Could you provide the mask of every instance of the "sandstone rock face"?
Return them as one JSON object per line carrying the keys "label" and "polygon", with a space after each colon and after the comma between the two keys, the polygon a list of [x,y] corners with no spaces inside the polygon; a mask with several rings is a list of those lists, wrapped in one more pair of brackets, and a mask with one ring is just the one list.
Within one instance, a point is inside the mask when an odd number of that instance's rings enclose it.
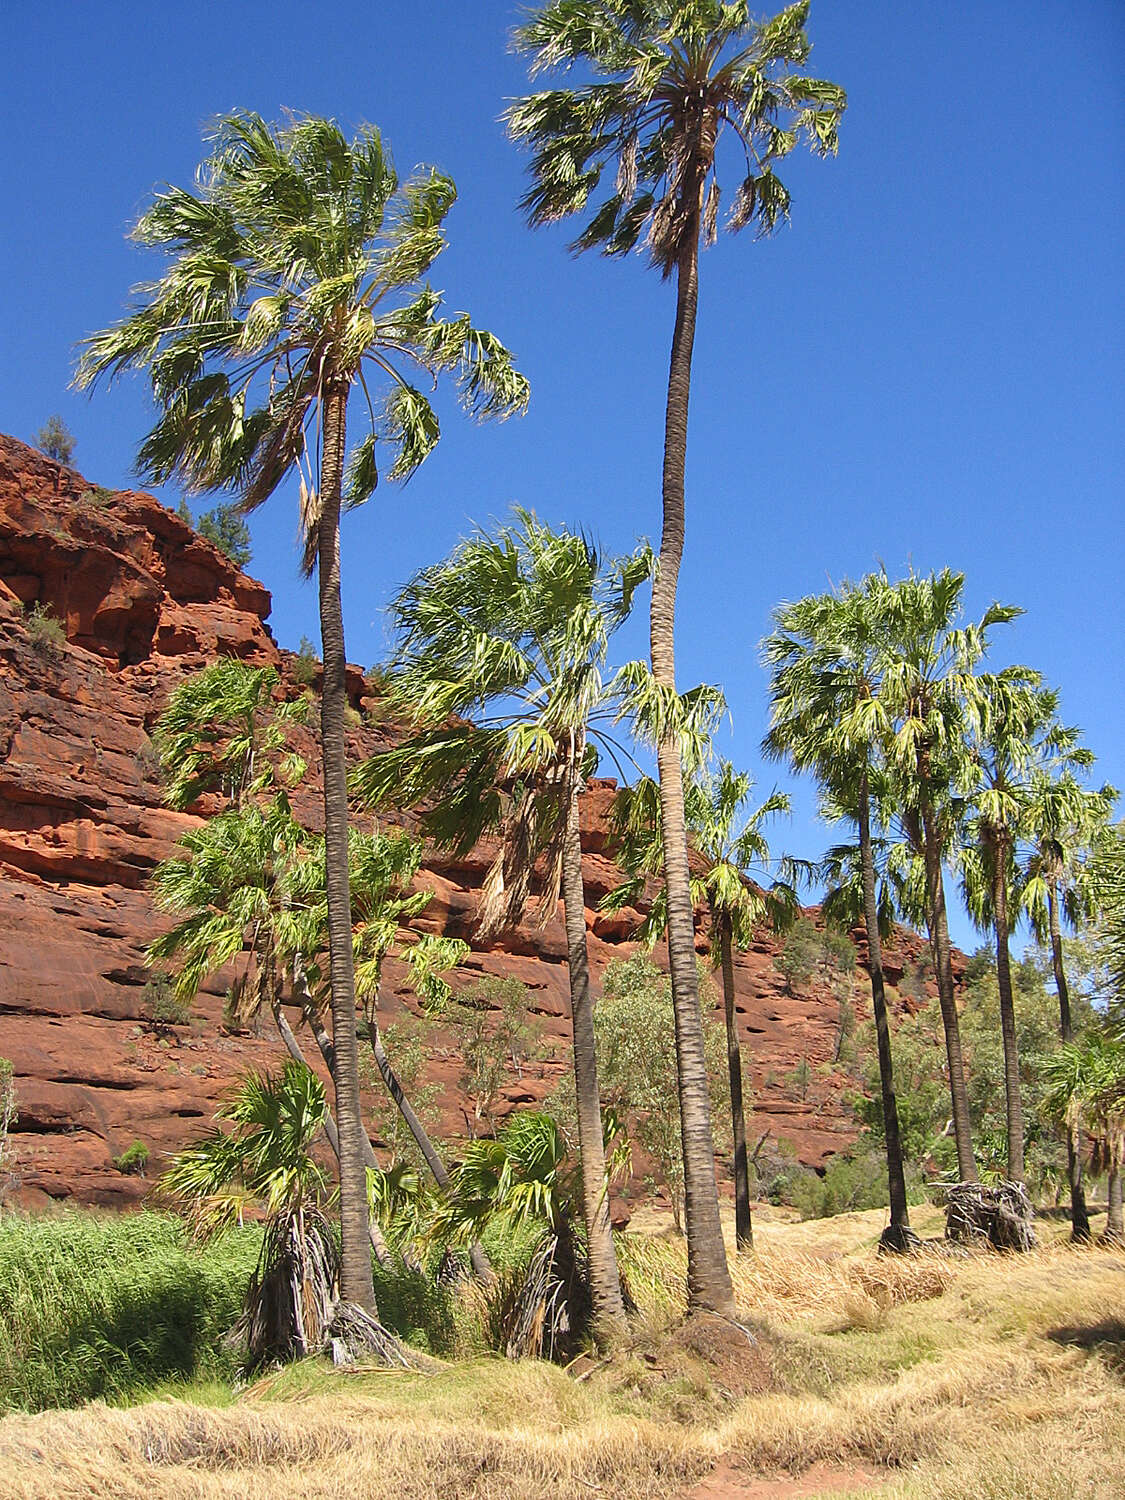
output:
{"label": "sandstone rock face", "polygon": [[[282,1052],[274,1036],[229,1035],[221,1024],[228,975],[218,975],[198,997],[189,1024],[162,1027],[151,1022],[145,947],[161,928],[145,887],[151,871],[196,819],[164,808],[149,734],[173,686],[224,653],[287,670],[294,658],[277,648],[268,629],[270,595],[171,512],[145,493],[105,491],[12,439],[0,437],[0,1053],[14,1063],[19,1116],[11,1141],[14,1199],[32,1208],[60,1198],[126,1208],[144,1197],[162,1154],[182,1145],[207,1124],[223,1094],[248,1069],[275,1066]],[[801,1160],[815,1165],[852,1139],[849,1118],[832,1080],[815,1079],[802,1100],[785,1078],[803,1056],[814,1065],[830,1060],[836,1040],[837,1002],[825,992],[787,997],[765,940],[737,961],[738,1011],[754,1098],[753,1140],[765,1130],[792,1143]],[[545,1057],[512,1076],[504,1092],[504,1110],[543,1098],[567,1063],[569,1029],[565,939],[558,916],[542,929],[523,927],[501,943],[481,944],[473,939],[474,913],[489,851],[481,848],[459,862],[435,854],[420,877],[434,895],[421,925],[474,941],[464,980],[510,973],[528,985],[530,1015],[544,1042]],[[590,907],[618,880],[604,839],[612,782],[593,781],[584,799],[583,840]],[[426,1076],[437,1087],[442,1131],[463,1136],[468,1115],[453,1038],[438,1032]],[[628,918],[590,911],[586,912],[595,980],[611,959],[630,951]],[[151,1152],[150,1179],[119,1173],[112,1161],[139,1139]],[[319,816],[314,739],[307,738],[311,773],[296,806],[313,827]],[[388,1020],[411,1004],[392,964]],[[361,724],[353,733],[355,756],[375,748],[381,733]],[[362,710],[368,689],[358,668],[349,675],[353,703]],[[65,640],[27,612],[36,606],[60,623]]]}

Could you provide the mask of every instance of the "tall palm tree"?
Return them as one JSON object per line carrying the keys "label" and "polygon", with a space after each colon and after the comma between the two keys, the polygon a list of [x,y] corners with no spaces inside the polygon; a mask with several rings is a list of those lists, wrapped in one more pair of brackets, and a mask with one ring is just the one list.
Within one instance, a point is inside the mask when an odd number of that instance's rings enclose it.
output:
{"label": "tall palm tree", "polygon": [[[675,695],[674,615],[685,532],[684,476],[701,244],[715,240],[719,221],[719,146],[728,138],[739,175],[727,225],[768,234],[789,217],[789,194],[773,167],[803,139],[818,154],[834,153],[846,95],[837,85],[798,72],[811,52],[805,30],[809,0],[793,4],[768,21],[754,22],[743,0],[550,0],[515,31],[515,46],[530,57],[531,74],[577,67],[591,76],[588,82],[538,92],[515,102],[506,115],[511,136],[532,150],[531,183],[522,205],[535,226],[580,214],[586,219],[574,247],[623,256],[640,244],[664,279],[676,279],[676,303],[665,416],[661,545],[651,607],[650,641],[653,676],[665,695]],[[733,1296],[720,1224],[696,966],[680,746],[670,721],[657,746],[683,1143],[689,1306],[733,1313]],[[614,172],[612,187],[600,185],[608,170]]]}
{"label": "tall palm tree", "polygon": [[[1064,1045],[1075,1039],[1063,946],[1063,923],[1075,930],[1092,922],[1098,909],[1093,853],[1099,845],[1118,793],[1108,784],[1096,792],[1083,787],[1071,771],[1056,775],[1041,769],[1033,773],[1028,791],[1021,898],[1038,941],[1049,946],[1060,1011],[1060,1035]],[[1090,1224],[1083,1183],[1083,1164],[1079,1140],[1067,1132],[1068,1173],[1073,1241],[1084,1242],[1090,1239]]]}
{"label": "tall palm tree", "polygon": [[[222,117],[210,130],[214,149],[197,174],[195,191],[168,186],[136,223],[134,239],[170,257],[162,277],[138,289],[136,309],[118,324],[87,339],[76,377],[81,387],[135,368],[148,371],[161,417],[140,447],[140,470],[157,483],[179,478],[196,491],[234,488],[243,512],[264,503],[294,470],[300,477],[305,571],[318,573],[323,670],[321,730],[329,899],[336,1106],[340,1137],[341,1286],[343,1301],[374,1309],[359,1084],[348,880],[345,647],[341,601],[340,508],[360,504],[373,494],[385,452],[387,478],[407,478],[439,439],[437,415],[413,378],[452,375],[466,407],[478,417],[503,417],[525,408],[529,391],[504,346],[464,315],[442,318],[440,296],[423,280],[445,244],[444,221],[456,197],[452,180],[428,168],[401,185],[377,129],[365,127],[349,142],[334,121],[304,115],[279,128],[248,111]],[[370,426],[349,457],[346,439],[350,397],[358,386]],[[377,413],[371,387],[385,391]]]}
{"label": "tall palm tree", "polygon": [[[735,1007],[734,952],[747,948],[763,925],[775,932],[784,931],[800,910],[792,881],[799,862],[783,859],[780,879],[769,874],[773,862],[762,825],[772,816],[791,811],[788,795],[776,791],[752,810],[742,811],[754,785],[751,777],[723,760],[714,774],[704,773],[690,780],[685,791],[685,815],[690,845],[706,863],[706,870],[692,878],[693,905],[706,904],[710,918],[711,957],[722,977],[732,1123],[736,1245],[740,1251],[753,1248],[741,1052]],[[658,787],[647,777],[619,792],[614,814],[619,859],[630,878],[602,901],[603,909],[613,910],[636,901],[647,877],[661,873],[663,852]],[[645,942],[654,942],[667,931],[667,895],[663,885],[636,934]]]}
{"label": "tall palm tree", "polygon": [[629,613],[635,588],[652,573],[649,549],[607,563],[582,536],[552,531],[526,511],[516,511],[516,523],[491,536],[479,533],[459,544],[448,559],[416,575],[392,606],[401,642],[392,667],[388,705],[415,727],[411,738],[358,767],[353,784],[369,805],[427,806],[421,827],[441,844],[466,853],[488,830],[499,833],[499,849],[483,885],[480,929],[493,932],[518,922],[529,903],[537,858],[544,856],[549,869],[537,902],[542,921],[554,914],[561,888],[568,950],[579,1139],[595,1328],[600,1338],[611,1342],[624,1325],[624,1311],[609,1216],[589,977],[579,820],[579,793],[596,760],[595,739],[617,754],[606,724],[614,698],[606,674],[608,639]]}
{"label": "tall palm tree", "polygon": [[962,789],[966,797],[968,817],[961,853],[962,887],[967,911],[981,930],[990,929],[994,936],[1005,1075],[1008,1180],[1024,1182],[1024,1134],[1016,1021],[1010,961],[1010,932],[1018,918],[1019,877],[1016,847],[1026,821],[1032,777],[1052,764],[1086,765],[1093,756],[1077,744],[1077,732],[1057,722],[1058,694],[1043,688],[1037,673],[984,674],[975,685],[969,752]]}
{"label": "tall palm tree", "polygon": [[887,720],[886,747],[888,766],[893,773],[892,810],[923,867],[926,914],[945,1038],[959,1176],[963,1182],[977,1182],[954,984],[943,869],[951,854],[962,811],[956,785],[964,769],[970,705],[976,698],[975,672],[988,649],[990,627],[1013,620],[1022,612],[1016,607],[992,604],[978,622],[960,626],[965,575],[944,568],[940,573],[916,575],[891,583],[884,574],[869,575],[864,582],[876,631],[875,650]]}
{"label": "tall palm tree", "polygon": [[[881,1241],[885,1249],[899,1254],[917,1241],[910,1227],[882,953],[887,910],[878,888],[871,806],[879,807],[883,782],[882,755],[890,720],[882,697],[883,683],[876,653],[877,627],[866,587],[845,584],[840,590],[782,605],[774,611],[774,630],[763,643],[763,655],[770,672],[770,729],[763,746],[769,755],[788,758],[796,769],[812,772],[818,783],[828,816],[855,822],[858,839],[858,906],[866,938],[876,1035],[889,1189],[890,1221]],[[843,879],[841,862],[830,874],[839,890],[854,883]]]}

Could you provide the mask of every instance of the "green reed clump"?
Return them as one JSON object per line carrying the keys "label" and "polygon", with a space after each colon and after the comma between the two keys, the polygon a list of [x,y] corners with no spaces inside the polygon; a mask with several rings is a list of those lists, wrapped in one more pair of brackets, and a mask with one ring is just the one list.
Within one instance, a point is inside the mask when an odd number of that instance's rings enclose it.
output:
{"label": "green reed clump", "polygon": [[57,1217],[34,1219],[11,1213],[0,1218],[0,1411],[71,1405],[92,1397],[119,1398],[163,1380],[236,1374],[238,1353],[222,1341],[241,1313],[260,1242],[260,1229],[253,1227],[231,1231],[204,1247],[193,1245],[182,1223],[175,1216],[148,1211],[126,1216],[104,1216],[74,1209]]}

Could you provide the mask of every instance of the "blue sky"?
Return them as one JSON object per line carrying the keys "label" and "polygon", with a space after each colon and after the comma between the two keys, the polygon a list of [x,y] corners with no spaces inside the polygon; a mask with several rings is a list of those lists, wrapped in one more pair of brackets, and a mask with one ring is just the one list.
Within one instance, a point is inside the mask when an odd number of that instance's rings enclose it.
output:
{"label": "blue sky", "polygon": [[[733,715],[722,749],[772,784],[778,773],[759,758],[767,686],[756,656],[773,604],[873,568],[962,568],[972,611],[999,597],[1028,611],[997,637],[997,659],[1029,661],[1062,689],[1064,716],[1083,727],[1103,778],[1125,785],[1121,582],[1125,567],[1125,277],[1125,9],[1115,0],[1011,0],[920,6],[889,0],[812,0],[813,69],[845,86],[851,99],[836,160],[791,159],[792,225],[766,244],[727,236],[704,257],[689,447],[688,538],[679,605],[679,684],[721,680]],[[527,231],[516,209],[524,167],[497,120],[505,100],[526,89],[522,63],[505,48],[517,8],[508,3],[194,3],[160,6],[42,0],[6,10],[0,184],[7,213],[0,248],[0,429],[27,439],[57,410],[77,437],[76,465],[95,483],[125,484],[151,414],[139,380],[87,398],[68,391],[76,340],[120,315],[129,287],[156,268],[123,237],[155,185],[191,179],[208,117],[241,106],[276,119],[286,107],[380,125],[402,171],[432,161],[453,175],[461,192],[433,283],[515,350],[533,388],[528,416],[501,426],[475,428],[444,402],[442,445],[405,490],[384,489],[346,524],[345,602],[349,657],[368,664],[387,654],[384,606],[393,589],[469,529],[521,502],[550,520],[588,528],[612,551],[658,535],[662,419],[672,293],[642,262],[567,256],[565,231]],[[315,588],[298,580],[293,494],[284,493],[253,518],[254,571],[274,591],[273,629],[283,645],[317,635]],[[827,842],[807,786],[795,787],[796,817],[775,843],[812,856]],[[646,625],[638,619],[621,652],[643,654]]]}

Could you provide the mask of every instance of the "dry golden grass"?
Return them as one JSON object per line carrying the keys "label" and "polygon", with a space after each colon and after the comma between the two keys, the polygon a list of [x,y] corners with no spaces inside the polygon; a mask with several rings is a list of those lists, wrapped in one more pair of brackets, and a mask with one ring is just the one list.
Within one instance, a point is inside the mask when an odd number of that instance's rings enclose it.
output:
{"label": "dry golden grass", "polygon": [[[170,1500],[281,1496],[496,1500],[502,1497],[683,1496],[723,1459],[745,1476],[798,1473],[815,1464],[885,1476],[841,1493],[897,1500],[1071,1500],[1122,1496],[1121,1455],[1125,1450],[1125,1255],[1097,1249],[1076,1252],[1053,1242],[1027,1258],[923,1256],[911,1261],[876,1261],[870,1248],[881,1227],[879,1215],[848,1215],[849,1224],[833,1223],[831,1257],[814,1254],[808,1225],[771,1225],[755,1256],[739,1258],[735,1273],[740,1304],[750,1321],[768,1328],[777,1388],[738,1399],[714,1388],[703,1365],[677,1369],[674,1392],[654,1383],[645,1347],[578,1382],[551,1366],[487,1360],[451,1367],[431,1376],[366,1372],[342,1376],[310,1363],[256,1384],[227,1407],[160,1401],[122,1411],[102,1406],[0,1420],[0,1496],[5,1500],[71,1500],[94,1495]],[[678,1316],[684,1252],[673,1241],[630,1238],[623,1252],[650,1345]],[[739,1494],[737,1477],[720,1493]]]}

